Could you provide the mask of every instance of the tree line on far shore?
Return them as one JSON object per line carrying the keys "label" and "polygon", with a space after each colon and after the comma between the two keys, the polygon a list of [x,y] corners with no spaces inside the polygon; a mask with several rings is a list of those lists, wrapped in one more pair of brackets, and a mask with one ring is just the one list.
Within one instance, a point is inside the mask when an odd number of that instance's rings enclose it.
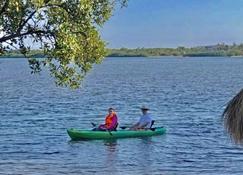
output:
{"label": "tree line on far shore", "polygon": [[139,56],[143,57],[156,56],[181,56],[196,57],[217,56],[242,56],[243,54],[243,44],[238,44],[227,45],[223,43],[219,44],[210,46],[201,46],[188,48],[184,47],[170,48],[142,48],[130,49],[126,48],[114,49],[109,49],[108,56],[115,57],[125,57],[134,56],[139,57]]}
{"label": "tree line on far shore", "polygon": [[[160,56],[177,56],[192,57],[196,57],[217,56],[243,56],[243,44],[238,44],[227,45],[223,43],[219,44],[210,46],[201,46],[188,48],[184,47],[170,48],[137,48],[133,49],[129,48],[109,49],[108,48],[107,57],[139,57]],[[3,55],[0,56],[2,57],[23,57],[23,55],[17,50],[12,50],[7,52]],[[39,58],[44,57],[43,52],[44,51],[38,50],[32,50],[29,54],[30,57]]]}

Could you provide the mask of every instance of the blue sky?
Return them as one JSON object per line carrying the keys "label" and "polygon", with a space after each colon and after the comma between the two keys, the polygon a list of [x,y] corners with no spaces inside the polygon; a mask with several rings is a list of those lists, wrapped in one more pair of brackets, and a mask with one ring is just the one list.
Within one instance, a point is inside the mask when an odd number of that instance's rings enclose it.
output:
{"label": "blue sky", "polygon": [[174,47],[183,46],[190,47],[202,45],[210,45],[220,43],[232,44],[233,43],[243,43],[243,0],[129,0],[128,7],[116,10],[114,14],[109,21],[105,24],[101,30],[101,35],[104,40],[107,41],[109,48],[115,48],[126,47],[130,48],[145,47]]}

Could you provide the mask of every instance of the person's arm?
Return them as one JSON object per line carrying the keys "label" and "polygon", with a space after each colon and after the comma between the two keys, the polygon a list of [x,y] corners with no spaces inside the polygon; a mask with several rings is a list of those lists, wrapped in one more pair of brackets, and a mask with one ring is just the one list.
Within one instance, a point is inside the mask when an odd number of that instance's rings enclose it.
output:
{"label": "person's arm", "polygon": [[134,130],[138,129],[138,127],[140,124],[138,121],[137,123],[130,127],[129,130]]}
{"label": "person's arm", "polygon": [[145,123],[140,126],[139,125],[139,129],[143,129],[147,127],[146,126],[151,122],[147,122]]}
{"label": "person's arm", "polygon": [[105,124],[100,124],[102,125],[99,125],[98,129],[106,129],[106,128]]}
{"label": "person's arm", "polygon": [[130,130],[134,130],[139,129],[139,127],[141,123],[143,118],[141,116],[139,120],[135,125],[133,125],[130,129]]}
{"label": "person's arm", "polygon": [[140,124],[139,129],[149,128],[152,120],[150,116],[147,116],[147,117],[143,119],[143,120]]}

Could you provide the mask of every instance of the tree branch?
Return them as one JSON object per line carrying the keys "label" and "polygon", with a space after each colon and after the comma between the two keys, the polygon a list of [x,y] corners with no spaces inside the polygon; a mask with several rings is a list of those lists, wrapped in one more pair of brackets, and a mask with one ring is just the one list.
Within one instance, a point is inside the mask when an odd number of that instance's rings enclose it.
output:
{"label": "tree branch", "polygon": [[29,16],[29,17],[25,19],[25,22],[24,20],[22,24],[20,23],[19,27],[16,33],[20,33],[23,28],[28,21],[33,17],[36,12],[36,10],[34,10]]}
{"label": "tree branch", "polygon": [[13,39],[18,37],[27,36],[25,35],[40,34],[50,34],[54,36],[54,33],[46,31],[40,30],[30,30],[24,33],[17,33],[4,37],[0,38],[0,43],[2,43],[7,41],[11,39]]}

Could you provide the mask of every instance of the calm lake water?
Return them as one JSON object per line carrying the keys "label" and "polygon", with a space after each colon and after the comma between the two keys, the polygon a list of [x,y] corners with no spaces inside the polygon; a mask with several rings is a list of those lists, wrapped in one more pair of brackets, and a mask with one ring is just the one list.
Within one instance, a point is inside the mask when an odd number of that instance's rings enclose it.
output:
{"label": "calm lake water", "polygon": [[[39,75],[31,75],[26,59],[0,59],[0,114],[1,118],[0,127],[0,174],[19,174],[28,175],[61,174],[169,174],[243,174],[243,148],[232,143],[225,132],[222,124],[221,115],[226,104],[243,86],[243,58],[190,58],[164,57],[160,58],[108,58],[101,65],[96,65],[86,78],[81,89],[75,90],[64,88],[56,87],[53,80],[45,70]],[[168,129],[166,135],[147,138],[122,139],[110,142],[102,140],[71,142],[66,132],[66,128],[75,128],[92,129],[90,122],[102,123],[106,114],[108,107],[112,106],[117,109],[120,125],[126,125],[136,122],[140,114],[139,106],[146,104],[151,108],[151,113],[156,121],[155,126],[164,126]]]}

